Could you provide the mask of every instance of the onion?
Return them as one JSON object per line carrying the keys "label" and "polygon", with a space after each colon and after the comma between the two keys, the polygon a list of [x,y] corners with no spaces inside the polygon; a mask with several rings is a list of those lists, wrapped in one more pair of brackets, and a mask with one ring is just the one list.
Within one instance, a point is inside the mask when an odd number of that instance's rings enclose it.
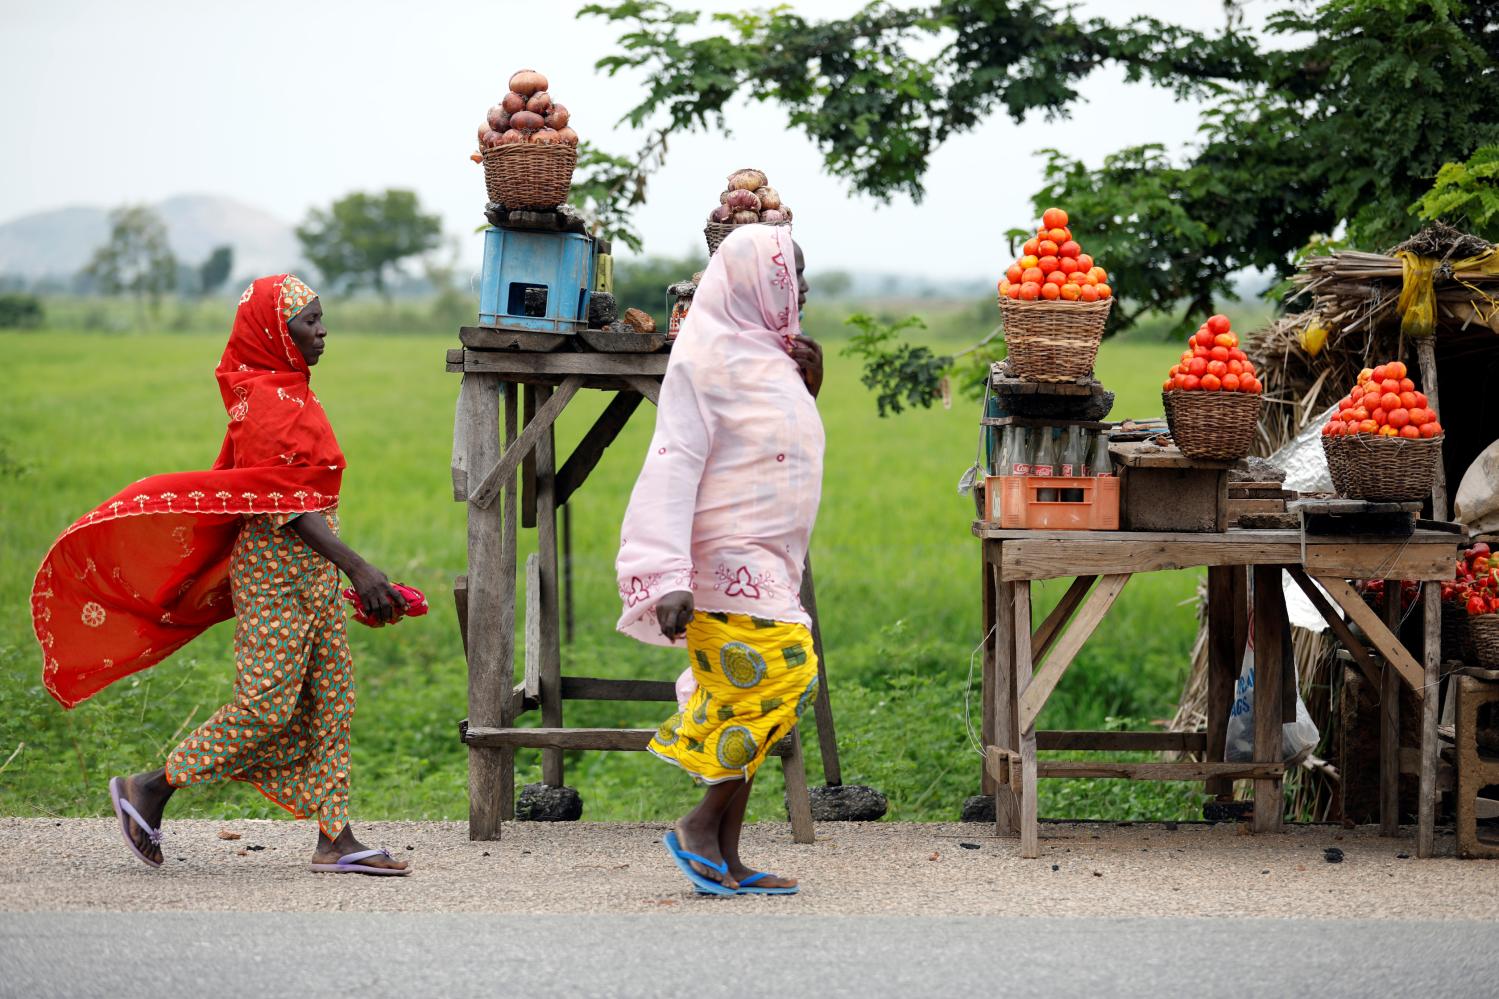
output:
{"label": "onion", "polygon": [[478,127],[477,134],[478,141],[482,147],[484,136],[493,129],[487,122]]}
{"label": "onion", "polygon": [[556,130],[559,144],[572,147],[576,147],[580,141],[578,135],[571,127],[563,127]]}
{"label": "onion", "polygon": [[761,220],[759,212],[751,210],[735,211],[732,217],[733,224],[745,224],[756,223]]}
{"label": "onion", "polygon": [[520,111],[511,116],[511,127],[525,133],[531,133],[542,129],[545,124],[543,117],[539,114],[529,111]]}
{"label": "onion", "polygon": [[719,224],[726,224],[730,222],[733,212],[724,205],[720,205],[711,211],[708,220],[710,223]]}
{"label": "onion", "polygon": [[518,93],[510,92],[505,95],[501,102],[500,106],[505,113],[513,114],[525,110],[526,98]]}
{"label": "onion", "polygon": [[472,153],[470,157],[471,160],[476,163],[482,163],[483,159],[482,155],[478,153]]}
{"label": "onion", "polygon": [[738,189],[730,192],[724,203],[733,211],[757,211],[761,208],[759,200],[752,191],[744,189]]}
{"label": "onion", "polygon": [[487,113],[487,122],[490,128],[496,131],[502,132],[508,129],[511,113],[501,105],[494,105]]}
{"label": "onion", "polygon": [[793,220],[793,213],[789,207],[783,204],[779,210],[781,211],[784,216],[785,221],[789,222]]}
{"label": "onion", "polygon": [[526,138],[525,134],[514,128],[511,128],[502,134],[499,145],[504,145],[524,142]]}
{"label": "onion", "polygon": [[570,123],[570,113],[565,106],[553,103],[545,114],[548,126],[559,130]]}
{"label": "onion", "polygon": [[521,69],[510,78],[509,85],[512,91],[524,97],[529,97],[533,94],[547,90],[548,84],[547,78],[543,74],[530,69]]}
{"label": "onion", "polygon": [[719,202],[722,205],[727,203],[729,196],[733,193],[733,189],[727,189],[720,193]]}
{"label": "onion", "polygon": [[769,184],[765,174],[761,171],[750,169],[741,169],[730,175],[728,179],[728,185],[730,189],[746,190],[752,192]]}
{"label": "onion", "polygon": [[486,148],[494,147],[501,144],[503,133],[493,130],[489,130],[484,136],[481,144]]}
{"label": "onion", "polygon": [[526,105],[526,110],[545,115],[547,111],[553,107],[552,99],[547,92],[543,91],[532,95],[528,98]]}
{"label": "onion", "polygon": [[761,214],[761,221],[767,223],[779,223],[788,220],[785,212],[780,209],[765,209]]}
{"label": "onion", "polygon": [[548,128],[544,128],[535,132],[528,141],[534,144],[541,145],[554,145],[558,143],[558,134],[555,130]]}
{"label": "onion", "polygon": [[755,193],[760,202],[762,209],[778,209],[781,205],[781,200],[777,191],[773,188],[767,186],[763,186],[755,191]]}

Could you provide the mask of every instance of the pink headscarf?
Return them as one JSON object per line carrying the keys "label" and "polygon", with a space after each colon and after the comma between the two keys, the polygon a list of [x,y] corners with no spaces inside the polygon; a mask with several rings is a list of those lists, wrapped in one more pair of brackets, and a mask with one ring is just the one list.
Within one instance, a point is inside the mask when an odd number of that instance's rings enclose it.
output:
{"label": "pink headscarf", "polygon": [[741,613],[782,622],[811,624],[799,598],[802,569],[819,503],[825,438],[817,408],[785,346],[799,331],[797,278],[790,226],[740,226],[724,241],[705,272],[675,344],[663,382],[655,432],[625,515],[616,567],[624,610],[617,629],[650,644],[670,645],[657,624],[654,607],[663,594],[691,590],[697,610]]}

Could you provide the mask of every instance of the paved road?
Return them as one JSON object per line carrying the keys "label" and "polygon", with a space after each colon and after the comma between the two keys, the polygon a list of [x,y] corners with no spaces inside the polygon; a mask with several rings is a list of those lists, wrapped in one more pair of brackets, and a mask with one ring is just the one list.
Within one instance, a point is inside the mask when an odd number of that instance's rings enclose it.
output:
{"label": "paved road", "polygon": [[1018,989],[1039,996],[1251,997],[1256,996],[1492,996],[1499,978],[1494,923],[1338,920],[852,917],[633,916],[353,913],[0,913],[0,997],[172,997],[443,996],[678,996],[834,997],[1007,995]]}

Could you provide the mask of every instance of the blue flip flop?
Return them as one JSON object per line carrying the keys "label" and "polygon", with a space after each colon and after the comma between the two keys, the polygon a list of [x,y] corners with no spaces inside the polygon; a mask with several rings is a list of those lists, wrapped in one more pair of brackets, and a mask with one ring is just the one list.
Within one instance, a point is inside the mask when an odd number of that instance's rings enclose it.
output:
{"label": "blue flip flop", "polygon": [[676,864],[700,894],[721,895],[736,895],[736,891],[701,875],[692,868],[690,862],[694,861],[726,876],[728,871],[726,863],[716,863],[696,854],[684,850],[680,845],[675,831],[670,831],[663,838],[663,842]]}
{"label": "blue flip flop", "polygon": [[739,884],[738,894],[789,895],[799,893],[799,887],[754,887],[754,883],[764,878],[777,876],[768,872],[757,872],[742,880]]}

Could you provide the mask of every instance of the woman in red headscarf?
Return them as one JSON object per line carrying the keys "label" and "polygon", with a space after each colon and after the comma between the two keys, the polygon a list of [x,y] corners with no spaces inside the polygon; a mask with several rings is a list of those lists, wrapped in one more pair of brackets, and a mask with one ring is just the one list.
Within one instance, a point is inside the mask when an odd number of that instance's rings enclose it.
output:
{"label": "woman in red headscarf", "polygon": [[300,818],[317,818],[321,830],[311,869],[376,874],[408,874],[408,865],[357,842],[348,824],[349,725],[354,703],[352,668],[339,592],[339,572],[346,574],[371,617],[392,622],[407,608],[404,599],[381,572],[338,539],[336,510],[345,460],[326,416],[310,386],[310,367],[319,361],[327,335],[318,297],[294,275],[260,277],[244,292],[216,375],[229,420],[223,447],[211,470],[152,476],[131,485],[70,526],[51,548],[36,576],[31,601],[34,630],[43,650],[45,686],[68,709],[117,680],[155,664],[215,623],[236,616],[234,697],[171,752],[162,768],[110,780],[110,793],[126,842],[139,858],[154,868],[162,863],[160,823],[166,803],[179,787],[225,779],[245,781]]}

